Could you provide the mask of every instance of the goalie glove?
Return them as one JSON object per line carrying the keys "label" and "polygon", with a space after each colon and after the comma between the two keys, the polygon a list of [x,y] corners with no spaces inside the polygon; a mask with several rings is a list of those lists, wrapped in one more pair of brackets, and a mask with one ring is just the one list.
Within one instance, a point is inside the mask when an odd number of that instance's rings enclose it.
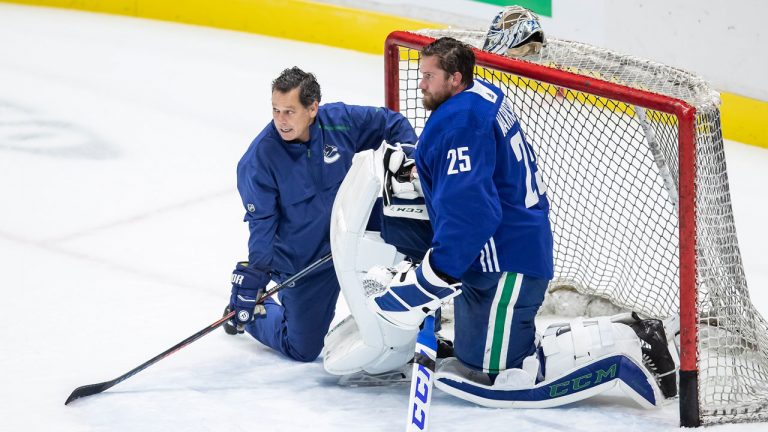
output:
{"label": "goalie glove", "polygon": [[418,175],[416,171],[415,161],[407,155],[404,149],[413,148],[412,144],[400,144],[392,145],[386,144],[384,155],[384,177],[383,196],[384,212],[385,216],[400,217],[423,220],[429,220]]}
{"label": "goalie glove", "polygon": [[431,248],[425,256],[421,265],[404,262],[398,265],[398,271],[391,280],[385,290],[378,292],[372,292],[369,296],[367,302],[369,308],[385,320],[395,326],[404,329],[417,329],[427,315],[434,311],[454,297],[461,293],[460,282],[445,275],[440,275],[430,264]]}

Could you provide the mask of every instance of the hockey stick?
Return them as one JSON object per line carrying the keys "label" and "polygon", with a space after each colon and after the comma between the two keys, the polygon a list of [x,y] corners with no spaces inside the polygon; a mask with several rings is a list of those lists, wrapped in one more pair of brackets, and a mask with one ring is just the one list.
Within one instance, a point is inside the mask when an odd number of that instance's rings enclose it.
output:
{"label": "hockey stick", "polygon": [[[65,405],[77,399],[100,393],[129,378],[168,356],[183,348],[219,327],[235,315],[236,311],[232,311],[213,323],[139,366],[124,374],[112,380],[104,382],[82,386],[75,389],[65,401]],[[298,280],[321,265],[331,260],[331,254],[329,253],[279,284],[268,290],[264,294],[256,303],[261,304],[269,297],[281,290],[291,285]]]}
{"label": "hockey stick", "polygon": [[638,106],[634,106],[636,117],[643,131],[645,140],[648,145],[663,181],[665,188],[669,195],[670,200],[677,210],[679,206],[678,186],[675,179],[672,175],[669,167],[656,138],[656,134],[649,124],[647,114],[645,109]]}
{"label": "hockey stick", "polygon": [[429,408],[431,401],[434,379],[437,345],[437,340],[435,334],[435,318],[432,314],[425,318],[422,328],[417,335],[409,399],[406,432],[428,431]]}

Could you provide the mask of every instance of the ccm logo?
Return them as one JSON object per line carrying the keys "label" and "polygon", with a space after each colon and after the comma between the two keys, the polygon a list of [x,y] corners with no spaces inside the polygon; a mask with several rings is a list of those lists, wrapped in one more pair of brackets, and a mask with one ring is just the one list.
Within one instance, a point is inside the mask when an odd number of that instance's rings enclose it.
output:
{"label": "ccm logo", "polygon": [[404,207],[396,207],[392,210],[399,212],[416,213],[422,213],[425,211],[424,210],[420,208]]}
{"label": "ccm logo", "polygon": [[425,430],[427,417],[428,402],[430,387],[430,382],[432,378],[432,374],[430,370],[422,365],[419,365],[417,373],[415,388],[415,397],[412,412],[411,425],[413,425],[419,430]]}

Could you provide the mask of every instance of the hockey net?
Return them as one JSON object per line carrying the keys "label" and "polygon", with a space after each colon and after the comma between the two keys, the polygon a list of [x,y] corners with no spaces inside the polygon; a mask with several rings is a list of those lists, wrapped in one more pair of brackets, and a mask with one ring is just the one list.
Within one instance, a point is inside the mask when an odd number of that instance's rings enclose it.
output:
{"label": "hockey net", "polygon": [[[680,315],[680,423],[685,426],[768,419],[768,326],[750,302],[733,220],[719,113],[719,95],[699,77],[671,67],[579,43],[550,39],[542,52],[518,60],[477,51],[475,76],[501,87],[513,103],[527,137],[535,148],[551,204],[551,219],[554,235],[555,278],[551,286],[567,285],[586,295],[601,297],[618,306],[658,319]],[[389,36],[385,55],[387,106],[404,114],[420,134],[430,113],[421,106],[418,69],[421,48],[440,36],[452,36],[480,49],[485,38],[484,32],[448,30],[413,33],[395,32]]]}

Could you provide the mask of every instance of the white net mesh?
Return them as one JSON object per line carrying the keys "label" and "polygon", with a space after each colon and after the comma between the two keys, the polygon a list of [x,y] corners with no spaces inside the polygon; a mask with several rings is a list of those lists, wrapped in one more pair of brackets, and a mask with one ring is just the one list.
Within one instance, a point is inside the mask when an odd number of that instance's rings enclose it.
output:
{"label": "white net mesh", "polygon": [[[602,297],[619,306],[661,319],[679,313],[679,249],[677,200],[678,180],[678,119],[671,115],[560,87],[557,82],[544,82],[524,78],[503,70],[476,68],[476,76],[503,88],[514,105],[529,141],[535,146],[552,205],[551,214],[555,244],[555,284],[571,285],[582,293]],[[540,53],[524,57],[526,61],[683,100],[696,108],[696,224],[696,246],[699,334],[698,356],[700,413],[703,424],[768,419],[768,325],[750,303],[733,221],[720,122],[719,97],[700,77],[671,67],[574,42],[551,39]],[[418,83],[419,50],[400,47],[399,106],[420,134],[429,113],[422,108]],[[420,31],[430,37],[450,36],[481,48],[485,37],[484,31]]]}

